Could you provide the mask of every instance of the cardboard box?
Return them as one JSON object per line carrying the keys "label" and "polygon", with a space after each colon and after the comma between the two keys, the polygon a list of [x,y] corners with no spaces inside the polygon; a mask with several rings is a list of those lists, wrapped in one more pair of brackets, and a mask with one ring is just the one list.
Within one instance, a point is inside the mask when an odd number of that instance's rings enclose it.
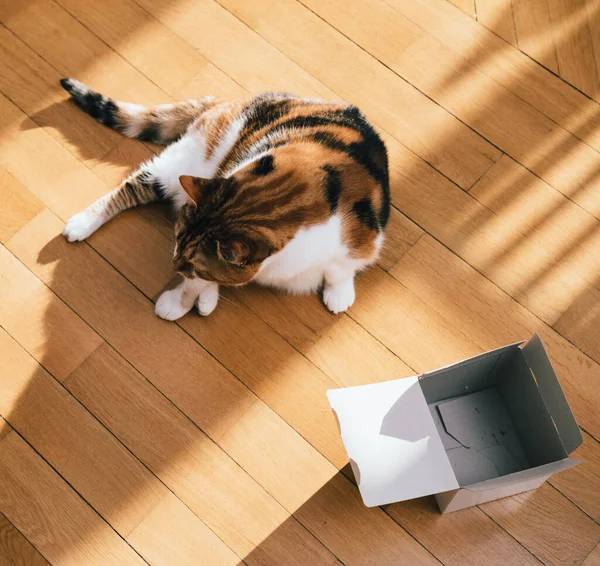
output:
{"label": "cardboard box", "polygon": [[328,398],[338,420],[342,437],[365,505],[372,507],[434,494],[441,512],[446,513],[536,488],[551,475],[580,463],[568,455],[582,443],[581,433],[539,337],[535,335],[527,343],[519,342],[422,375],[386,382],[328,391]]}

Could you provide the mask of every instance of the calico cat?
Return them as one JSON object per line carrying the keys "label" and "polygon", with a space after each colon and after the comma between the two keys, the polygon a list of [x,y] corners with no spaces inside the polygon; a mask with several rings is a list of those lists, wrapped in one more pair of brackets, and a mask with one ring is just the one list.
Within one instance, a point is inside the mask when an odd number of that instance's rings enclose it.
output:
{"label": "calico cat", "polygon": [[271,93],[230,101],[210,97],[148,108],[132,103],[117,102],[70,78],[60,82],[79,107],[103,124],[132,138],[167,146],[165,150],[125,179],[120,186],[68,221],[63,233],[70,242],[83,240],[116,215],[131,207],[160,200],[171,200],[178,211],[173,268],[185,277],[178,287],[162,294],[156,304],[156,315],[174,321],[196,306],[203,316],[215,310],[219,295],[218,286],[240,286],[252,281],[297,293],[310,293],[322,288],[324,304],[334,313],[343,312],[355,302],[354,275],[377,260],[390,210],[387,151],[384,143],[360,111],[352,105],[302,98],[282,93]]}

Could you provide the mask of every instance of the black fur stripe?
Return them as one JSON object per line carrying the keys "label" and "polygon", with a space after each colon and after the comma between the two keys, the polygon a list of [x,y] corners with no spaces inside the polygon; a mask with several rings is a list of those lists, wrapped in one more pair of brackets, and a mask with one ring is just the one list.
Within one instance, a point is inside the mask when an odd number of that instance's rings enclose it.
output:
{"label": "black fur stripe", "polygon": [[[293,98],[278,98],[277,95],[265,95],[253,101],[254,105],[248,114],[245,125],[240,134],[238,143],[242,143],[250,136],[269,125],[279,120],[289,112],[292,105]],[[284,95],[287,97],[292,95]]]}
{"label": "black fur stripe", "polygon": [[273,155],[268,154],[260,158],[256,161],[252,170],[252,174],[259,176],[265,176],[273,172],[275,168]]}
{"label": "black fur stripe", "polygon": [[83,110],[99,122],[111,128],[118,127],[118,108],[114,101],[80,84],[75,83],[69,79],[62,79],[60,82],[63,87],[71,96],[73,101]]}
{"label": "black fur stripe", "polygon": [[[329,132],[317,132],[311,137],[315,142],[320,143],[332,149],[343,152],[363,166],[382,188],[382,205],[378,213],[378,222],[380,227],[384,228],[389,220],[390,208],[390,196],[387,151],[384,143],[374,129],[362,114],[359,109],[354,106],[348,106],[343,109],[333,111],[329,110],[308,116],[296,116],[282,122],[276,123],[286,114],[290,107],[285,101],[267,100],[263,109],[254,113],[254,119],[248,121],[244,130],[247,136],[253,132],[248,129],[257,127],[263,130],[263,137],[276,130],[283,130],[288,128],[301,129],[313,129],[322,126],[329,126],[334,125],[344,127],[358,132],[363,137],[361,141],[347,144],[337,138]],[[267,144],[266,147],[275,148],[277,144]],[[285,140],[279,144],[285,145]],[[258,121],[262,117],[264,121]]]}
{"label": "black fur stripe", "polygon": [[[314,141],[323,145],[331,149],[345,153],[354,160],[365,168],[368,172],[381,187],[382,193],[382,205],[378,215],[378,224],[381,228],[385,227],[388,221],[390,212],[390,200],[389,181],[387,165],[387,153],[385,147],[377,134],[373,130],[376,140],[373,139],[347,144],[337,138],[328,132],[317,132],[311,137]],[[381,167],[378,162],[383,160]]]}
{"label": "black fur stripe", "polygon": [[353,211],[361,223],[371,230],[376,231],[378,230],[379,226],[377,218],[372,206],[371,200],[368,197],[357,201],[353,205]]}
{"label": "black fur stripe", "polygon": [[141,131],[135,138],[139,140],[151,143],[160,143],[164,141],[160,131],[160,125],[155,123],[147,123]]}
{"label": "black fur stripe", "polygon": [[333,214],[337,211],[338,204],[342,189],[339,172],[331,165],[326,165],[321,168],[326,172],[325,183],[325,195],[330,208],[331,214]]}
{"label": "black fur stripe", "polygon": [[138,179],[140,186],[147,190],[154,192],[156,196],[156,200],[165,200],[167,197],[164,187],[161,182],[152,175],[147,171],[144,171],[139,175]]}
{"label": "black fur stripe", "polygon": [[385,228],[389,220],[391,203],[390,191],[389,184],[386,179],[386,182],[381,185],[382,191],[382,204],[378,214],[379,224],[382,229]]}

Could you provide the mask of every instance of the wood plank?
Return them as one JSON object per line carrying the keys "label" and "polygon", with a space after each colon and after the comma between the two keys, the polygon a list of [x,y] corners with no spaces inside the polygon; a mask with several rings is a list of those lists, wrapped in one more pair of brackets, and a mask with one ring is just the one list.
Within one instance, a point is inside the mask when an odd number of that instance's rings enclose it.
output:
{"label": "wood plank", "polygon": [[[404,563],[409,564],[440,564],[437,560],[422,547],[415,543],[403,530],[398,531],[404,535],[395,541],[386,537],[391,525],[399,526],[377,508],[366,508],[363,503],[355,486],[340,472],[335,476],[294,513],[303,522],[311,518],[313,522],[322,525],[319,529],[320,535],[328,548],[345,564],[367,565],[372,564],[375,556],[378,564],[395,565]],[[347,536],[352,532],[355,536]]]}
{"label": "wood plank", "polygon": [[[539,110],[580,139],[585,141],[597,150],[600,150],[600,110],[596,103],[533,61],[526,55],[508,45],[493,33],[456,10],[444,0],[385,0],[396,10],[445,45],[446,49],[460,56],[465,69],[475,68],[484,73]],[[448,69],[442,69],[442,77],[447,75]],[[454,76],[463,78],[465,73]]]}
{"label": "wood plank", "polygon": [[[118,52],[135,67],[172,96],[177,97],[177,93],[206,67],[212,65],[209,61],[165,27],[134,2],[126,0],[108,0],[100,4],[83,0],[56,0],[60,5],[113,49]],[[122,41],[124,37],[128,38],[127,42]]]}
{"label": "wood plank", "polygon": [[108,188],[96,177],[74,156],[68,152],[43,129],[39,128],[17,107],[5,97],[0,94],[0,117],[3,127],[0,137],[0,164],[36,197],[65,220],[107,192]]}
{"label": "wood plank", "polygon": [[8,423],[4,420],[0,418],[0,442],[10,431],[11,433],[12,429]]}
{"label": "wood plank", "polygon": [[452,4],[458,8],[470,17],[473,18],[475,17],[475,0],[449,0]]}
{"label": "wood plank", "polygon": [[213,532],[176,497],[170,492],[133,531],[128,535],[127,540],[132,546],[140,551],[143,558],[151,564],[174,564],[182,566],[209,566],[216,565],[235,566],[240,564],[240,559],[215,536]]}
{"label": "wood plank", "polygon": [[[244,461],[237,463],[209,438],[110,347],[103,346],[67,379],[67,385],[122,442],[147,466],[214,532],[239,556],[244,556],[262,542],[288,518],[289,513],[239,465]],[[288,527],[289,540],[282,539],[266,553],[275,564],[286,554],[296,560],[296,564],[329,564],[331,555],[297,523]],[[324,482],[335,470],[326,465],[320,473],[314,469],[309,455],[305,462],[313,472],[294,488],[309,494],[314,490],[314,483]],[[202,399],[198,397],[193,400],[203,407]],[[272,462],[262,462],[266,469]],[[264,417],[261,424],[270,424]],[[150,524],[157,519],[149,518]]]}
{"label": "wood plank", "polygon": [[516,47],[517,47],[517,37],[515,31],[515,27],[512,4],[512,0],[501,0],[497,2],[493,0],[476,0],[476,7],[477,21],[486,27],[505,41]]}
{"label": "wood plank", "polygon": [[0,279],[0,295],[3,299],[0,303],[0,323],[4,329],[40,363],[59,380],[63,380],[89,355],[102,343],[102,338],[74,313],[5,248],[0,246],[0,268],[3,275]]}
{"label": "wood plank", "polygon": [[[179,99],[209,94],[225,86],[229,94],[239,93],[239,86],[234,84],[219,68],[162,24],[136,3],[130,0],[111,0],[101,6],[81,0],[58,0],[59,4],[172,97]],[[124,36],[130,37],[128,42],[121,41]]]}
{"label": "wood plank", "polygon": [[7,565],[14,566],[42,566],[49,564],[43,557],[19,531],[0,513],[0,562]]}
{"label": "wood plank", "polygon": [[[588,21],[586,3],[581,0],[548,0],[549,11],[553,26],[559,68],[561,77],[595,99],[600,101],[600,78],[597,73],[592,36]],[[598,29],[593,31],[598,34]]]}
{"label": "wood plank", "polygon": [[548,5],[548,0],[512,0],[514,19],[519,49],[528,54],[535,60],[555,73],[559,73],[553,28]]}
{"label": "wood plank", "polygon": [[[477,70],[475,62],[467,61],[425,32],[412,42],[398,58],[389,48],[383,62],[494,144],[600,219],[600,178],[596,174],[600,166],[600,155],[586,144],[580,141],[492,78]],[[328,17],[350,37],[355,39],[370,52],[384,52],[386,46],[378,40],[378,34],[359,30],[358,21],[350,27],[335,13],[324,14],[323,5],[315,0],[302,0],[323,17]],[[365,12],[380,4],[381,0],[368,0],[364,6]],[[396,21],[388,19],[381,25],[393,27]],[[445,141],[438,140],[442,147]]]}
{"label": "wood plank", "polygon": [[3,366],[0,376],[3,394],[0,400],[0,412],[8,423],[75,489],[116,531],[125,536],[153,509],[168,491],[80,404],[70,395],[23,349],[5,331],[0,329],[0,348],[2,352]]}
{"label": "wood plank", "polygon": [[600,5],[596,2],[586,2],[584,5],[587,17],[587,24],[590,30],[593,49],[593,58],[595,62],[596,70],[596,76],[600,76],[600,36],[597,32],[600,24]]}
{"label": "wood plank", "polygon": [[329,99],[337,97],[330,89],[296,63],[292,61],[262,37],[221,6],[211,0],[198,0],[182,2],[181,0],[138,0],[139,4],[230,76],[248,91],[257,92],[266,90],[283,91],[293,90],[297,94],[305,96],[315,96]]}
{"label": "wood plank", "polygon": [[[369,334],[358,324],[347,315],[337,316],[330,313],[324,308],[319,296],[291,296],[268,289],[253,286],[246,289],[241,293],[227,293],[226,298],[243,302],[325,374],[338,386],[350,386],[413,375],[414,371]],[[368,300],[360,293],[356,301]]]}
{"label": "wood plank", "polygon": [[546,483],[536,490],[501,500],[490,502],[480,506],[483,511],[493,517],[496,522],[518,540],[545,564],[580,564],[600,540],[600,526],[574,506],[556,490]]}
{"label": "wood plank", "polygon": [[84,502],[74,490],[70,487],[15,433],[11,432],[0,443],[0,507],[7,518],[53,564],[60,566],[85,564],[103,566],[107,564],[121,565],[144,564],[143,560]]}
{"label": "wood plank", "polygon": [[[5,27],[0,27],[0,90],[33,119],[72,153],[86,163],[93,164],[118,144],[120,135],[91,119],[73,104],[67,103],[65,93],[59,83],[61,76],[58,71],[45,61],[28,46]],[[3,11],[0,7],[0,18]]]}
{"label": "wood plank", "polygon": [[487,275],[505,291],[551,325],[564,313],[588,286],[597,284],[600,280],[600,270],[597,260],[600,249],[600,222],[595,218],[509,158],[504,155],[469,192],[497,216],[488,215],[481,209],[470,207],[476,219],[483,212],[481,232],[494,232],[495,243],[484,236],[487,250],[479,254],[464,254],[470,263]]}
{"label": "wood plank", "polygon": [[395,208],[392,208],[388,225],[386,228],[384,244],[377,262],[383,269],[388,270],[399,260],[401,256],[409,250],[423,234],[423,230],[416,225],[410,220]]}
{"label": "wood plank", "polygon": [[583,566],[600,566],[600,542],[592,552],[591,552],[583,563]]}
{"label": "wood plank", "polygon": [[[154,104],[171,101],[171,97],[160,89],[122,57],[114,51],[52,0],[24,0],[18,3],[5,2],[0,5],[0,21],[60,73],[64,76],[73,76],[118,99],[131,100],[140,104]],[[57,41],[48,41],[54,37]],[[94,121],[88,117],[90,124]]]}
{"label": "wood plank", "polygon": [[[416,294],[378,268],[373,268],[357,280],[357,294],[364,298],[352,306],[349,312],[350,316],[418,373],[444,366],[457,360],[473,356],[480,351],[477,345],[458,329],[451,318],[444,317]],[[396,273],[399,268],[395,266],[391,273]],[[436,345],[425,349],[424,344]]]}
{"label": "wood plank", "polygon": [[600,242],[597,237],[598,221],[507,157],[503,157],[482,179],[472,194],[482,201],[484,206],[438,175],[432,174],[409,154],[395,156],[394,162],[397,168],[392,174],[392,187],[402,186],[402,191],[394,191],[393,198],[396,205],[437,238],[510,294],[514,296],[541,318],[552,325],[586,287],[596,281],[598,276],[595,259]]}
{"label": "wood plank", "polygon": [[[499,156],[497,150],[419,92],[412,86],[398,77],[322,20],[292,0],[274,3],[269,0],[248,3],[237,0],[223,0],[219,2],[283,52],[343,98],[359,105],[377,125],[398,139],[461,186],[468,188]],[[360,82],[354,79],[361,76]]]}
{"label": "wood plank", "polygon": [[434,497],[428,497],[391,505],[386,508],[387,513],[402,525],[436,555],[445,566],[478,566],[482,564],[488,566],[512,564],[541,564],[525,547],[519,544],[480,509],[476,507],[466,509],[440,517]]}
{"label": "wood plank", "polygon": [[600,362],[600,338],[597,331],[600,320],[600,290],[596,287],[588,286],[575,298],[570,306],[556,322],[553,326],[559,333],[573,343],[597,362]]}
{"label": "wood plank", "polygon": [[0,199],[4,205],[0,209],[0,243],[4,243],[39,212],[43,209],[43,204],[29,192],[11,175],[2,167],[0,167]]}
{"label": "wood plank", "polygon": [[[339,11],[340,5],[334,0],[327,0],[319,5],[317,10],[315,5],[311,3],[310,8],[323,17],[332,27],[345,33],[347,29],[354,28],[361,38],[358,42],[354,37],[350,38],[361,46],[363,42],[361,36],[379,28],[377,47],[373,45],[372,55],[381,60],[388,58],[400,58],[404,49],[410,45],[414,40],[421,36],[423,32],[421,28],[405,18],[398,18],[397,12],[390,6],[384,3],[373,4],[368,11],[359,3],[350,4],[347,9]],[[390,20],[394,21],[395,26],[386,26],[381,24]],[[470,0],[472,5],[474,4],[474,0]]]}
{"label": "wood plank", "polygon": [[584,443],[573,453],[572,458],[583,460],[581,464],[563,473],[552,476],[550,483],[569,499],[576,502],[591,518],[600,524],[600,473],[600,452],[598,441],[583,431]]}
{"label": "wood plank", "polygon": [[[251,390],[276,412],[339,469],[347,463],[347,456],[339,434],[339,430],[325,394],[327,389],[335,387],[335,383],[315,367],[257,316],[244,306],[224,301],[210,317],[203,319],[197,316],[188,316],[181,320],[181,326]],[[242,418],[236,424],[236,429],[243,430],[244,426]],[[284,478],[280,480],[293,482],[292,477]],[[230,348],[234,342],[236,347]]]}

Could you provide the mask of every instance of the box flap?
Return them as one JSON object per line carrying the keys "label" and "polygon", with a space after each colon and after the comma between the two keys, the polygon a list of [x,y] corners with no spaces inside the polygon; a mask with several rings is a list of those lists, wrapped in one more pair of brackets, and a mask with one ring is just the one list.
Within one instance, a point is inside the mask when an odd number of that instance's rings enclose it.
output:
{"label": "box flap", "polygon": [[511,351],[525,343],[525,340],[521,341],[479,354],[462,360],[422,374],[420,377],[422,379],[444,372],[450,369],[468,365],[476,361],[482,361],[488,358],[497,358],[504,353]]}
{"label": "box flap", "polygon": [[337,417],[345,447],[352,464],[364,503],[369,507],[382,505],[455,489],[459,487],[417,378],[412,377],[392,381],[327,391],[329,401]]}
{"label": "box flap", "polygon": [[549,476],[553,474],[570,468],[580,463],[580,460],[565,458],[565,459],[528,469],[520,471],[504,476],[491,479],[467,486],[464,488],[473,491],[478,491],[503,488],[507,486],[527,482],[536,478]]}
{"label": "box flap", "polygon": [[522,348],[523,354],[533,374],[545,404],[554,422],[561,440],[568,453],[572,452],[583,442],[582,435],[552,366],[539,336],[535,334]]}
{"label": "box flap", "polygon": [[490,351],[423,374],[420,378],[421,387],[428,402],[432,403],[478,391],[494,385],[494,370],[504,356],[509,356],[513,353],[518,352],[518,348],[524,342],[519,342]]}

